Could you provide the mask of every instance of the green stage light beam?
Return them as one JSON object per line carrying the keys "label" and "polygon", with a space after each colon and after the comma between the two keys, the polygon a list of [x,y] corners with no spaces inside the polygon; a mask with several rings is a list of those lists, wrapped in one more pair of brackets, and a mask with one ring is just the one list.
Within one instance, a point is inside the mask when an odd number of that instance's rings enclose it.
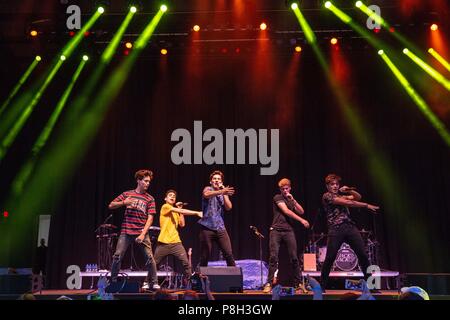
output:
{"label": "green stage light beam", "polygon": [[[389,163],[386,156],[375,146],[375,140],[372,135],[367,129],[369,126],[365,124],[362,118],[354,107],[353,107],[343,89],[339,86],[338,81],[331,72],[328,64],[322,52],[316,43],[310,43],[319,61],[321,66],[327,77],[332,90],[338,101],[338,104],[345,120],[352,133],[354,140],[367,156],[366,157],[370,175],[374,184],[380,186],[380,190],[381,196],[387,208],[404,213],[411,212],[411,206],[406,195],[399,194],[398,190],[404,190],[396,177],[395,171]],[[364,36],[368,37],[369,42],[373,45],[380,43],[377,39],[373,39],[368,33],[352,21],[350,17],[335,7],[331,1],[327,1],[326,5],[327,9],[334,9],[336,15],[339,15],[341,20],[346,21],[354,28]],[[401,238],[404,243],[410,242],[409,237],[411,233],[420,234],[415,226],[407,228]],[[426,249],[423,239],[418,237],[413,241],[417,248]],[[399,204],[398,198],[402,199]],[[308,23],[305,18],[304,22]]]}
{"label": "green stage light beam", "polygon": [[436,70],[413,53],[409,49],[405,48],[402,52],[406,55],[419,66],[434,79],[442,85],[448,90],[450,91],[450,81],[447,79],[441,74]]}
{"label": "green stage light beam", "polygon": [[393,32],[390,32],[391,30],[391,25],[383,18],[368,7],[361,1],[357,1],[354,5],[358,8],[370,18],[374,20],[374,21],[385,29],[405,46],[411,48],[412,48],[417,52],[421,51],[412,43],[412,42],[408,40],[397,31]]}
{"label": "green stage light beam", "polygon": [[63,122],[67,128],[71,128],[73,121],[78,121],[78,117],[84,107],[88,105],[91,100],[94,90],[112,59],[121,40],[134,15],[135,14],[129,12],[117,30],[112,39],[102,54],[98,66],[90,76],[85,83],[79,94],[75,97],[73,102],[72,102],[65,120]]}
{"label": "green stage light beam", "polygon": [[431,48],[427,51],[439,62],[449,71],[450,71],[450,63],[445,60],[437,51],[432,48]]}
{"label": "green stage light beam", "polygon": [[12,100],[23,85],[29,77],[41,60],[40,56],[37,56],[29,66],[9,95],[5,102],[1,105],[0,110],[0,116],[9,104],[11,100]]}
{"label": "green stage light beam", "polygon": [[311,27],[306,19],[302,13],[298,5],[291,6],[291,7],[304,33],[308,43],[310,44],[319,62],[324,70],[328,71],[329,67],[325,57],[323,53],[319,47],[317,43],[317,39]]}
{"label": "green stage light beam", "polygon": [[54,111],[32,148],[30,157],[13,180],[12,187],[12,192],[14,198],[20,194],[23,190],[23,187],[25,183],[35,167],[36,159],[40,152],[47,142],[55,126],[58,119],[66,104],[75,84],[79,77],[87,62],[84,56],[76,70],[69,84],[58,102]]}
{"label": "green stage light beam", "polygon": [[112,58],[127,28],[135,14],[136,10],[130,10],[116,33],[108,46],[102,55],[101,59],[103,63],[108,63]]}
{"label": "green stage light beam", "polygon": [[311,44],[315,44],[317,40],[315,35],[312,29],[302,13],[300,9],[297,4],[297,6],[292,6],[292,10],[293,10],[301,26],[301,27],[305,34],[307,41]]}
{"label": "green stage light beam", "polygon": [[95,23],[102,14],[101,10],[96,10],[94,14],[91,17],[86,23],[76,34],[63,49],[61,54],[66,57],[70,57],[70,56],[82,40],[84,37],[84,33],[90,29]]}
{"label": "green stage light beam", "polygon": [[[47,75],[37,83],[33,89],[26,92],[20,97],[20,101],[16,102],[13,107],[9,108],[11,112],[7,114],[7,118],[0,122],[0,137],[7,135],[7,130],[16,123],[17,119],[26,107],[30,104],[30,100],[41,85],[42,82],[48,80]],[[103,13],[101,10],[96,10],[96,11],[81,29],[66,45],[57,56],[58,58],[56,63],[58,63],[70,57],[70,56],[77,47],[84,37],[84,33],[89,30]],[[0,144],[0,161],[1,161],[3,151]],[[48,74],[50,74],[55,70],[51,69]]]}
{"label": "green stage light beam", "polygon": [[415,90],[401,72],[395,65],[388,56],[385,52],[380,55],[384,61],[404,88],[405,90],[414,102],[419,108],[447,145],[450,147],[450,134],[444,124],[431,110],[427,104],[424,100]]}
{"label": "green stage light beam", "polygon": [[358,24],[354,22],[352,18],[337,7],[333,4],[334,3],[329,2],[329,5],[325,7],[330,10],[332,12],[342,21],[347,24],[359,34],[363,37],[373,46],[378,48],[381,47],[386,47],[386,45],[381,42],[381,41],[377,39],[369,32]]}
{"label": "green stage light beam", "polygon": [[162,8],[160,9],[150,23],[144,30],[143,32],[136,41],[134,46],[136,50],[137,49],[140,50],[145,48],[148,42],[156,27],[160,21],[165,11],[166,13],[167,9],[167,6],[166,8],[163,12]]}
{"label": "green stage light beam", "polygon": [[[14,207],[9,210],[16,212],[17,224],[21,226],[25,225],[30,216],[45,209],[49,201],[54,201],[60,198],[64,188],[60,186],[56,191],[53,184],[57,181],[64,181],[71,178],[99,128],[109,105],[119,93],[134,62],[142,50],[133,50],[132,54],[121,62],[89,105],[76,119],[77,123],[77,130],[73,131],[73,126],[63,126],[58,135],[55,135],[56,140],[51,146],[39,159],[31,176],[27,181],[27,192],[21,194],[20,201],[14,202]],[[155,21],[161,19],[161,14],[156,14],[147,27],[153,30],[156,25]],[[11,237],[16,241],[20,241],[20,230],[12,232]],[[149,40],[151,33],[145,32],[146,40],[142,49]]]}
{"label": "green stage light beam", "polygon": [[2,141],[0,148],[0,162],[2,161],[12,143],[13,143],[18,134],[30,116],[32,112],[44,93],[63,63],[63,60],[58,60],[58,61],[51,71],[43,84],[37,93],[33,97],[31,101],[27,106],[6,136]]}

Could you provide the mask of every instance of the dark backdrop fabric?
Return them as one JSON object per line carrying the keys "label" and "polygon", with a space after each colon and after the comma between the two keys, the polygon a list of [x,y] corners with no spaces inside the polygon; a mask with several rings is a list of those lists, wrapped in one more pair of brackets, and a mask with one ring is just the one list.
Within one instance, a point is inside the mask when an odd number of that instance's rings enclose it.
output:
{"label": "dark backdrop fabric", "polygon": [[[218,57],[169,57],[159,60],[138,60],[125,85],[109,110],[97,135],[73,178],[67,181],[56,181],[55,188],[64,185],[67,189],[62,199],[50,204],[48,209],[52,214],[47,264],[50,287],[65,287],[66,267],[73,264],[81,266],[96,262],[97,251],[94,231],[110,213],[106,206],[120,193],[135,187],[134,174],[138,169],[149,168],[155,173],[148,192],[156,198],[158,214],[167,188],[177,189],[179,200],[189,203],[188,209],[201,210],[201,190],[207,185],[210,172],[216,169],[224,171],[226,185],[235,186],[236,194],[232,197],[233,211],[226,213],[225,220],[236,259],[259,259],[258,241],[248,227],[254,224],[266,237],[263,243],[263,260],[268,261],[268,232],[272,218],[272,198],[277,192],[277,181],[285,176],[292,180],[292,193],[305,209],[307,219],[313,222],[317,233],[326,232],[324,216],[321,212],[321,196],[325,190],[324,177],[331,172],[342,175],[344,184],[357,187],[366,202],[381,205],[380,214],[375,216],[365,210],[352,209],[352,215],[359,228],[374,231],[381,246],[381,267],[402,272],[448,272],[449,259],[450,159],[449,149],[406,94],[380,59],[370,51],[347,52],[349,61],[365,61],[352,64],[352,87],[343,87],[367,126],[363,129],[375,137],[375,151],[385,154],[413,208],[411,212],[400,214],[395,206],[386,207],[378,185],[370,177],[367,157],[355,141],[324,74],[312,53],[305,50],[300,58],[298,68],[291,82],[285,80],[292,60],[289,56],[254,57],[250,55]],[[178,128],[185,128],[193,134],[193,123],[196,119],[203,121],[203,129],[216,128],[225,133],[225,129],[280,129],[279,172],[272,176],[261,176],[259,170],[261,165],[173,165],[170,155],[175,142],[170,141],[171,133]],[[194,217],[186,217],[186,227],[180,231],[184,247],[193,249],[193,265],[197,265],[199,257],[199,228]],[[311,234],[299,224],[296,229],[299,256],[304,250]],[[280,277],[287,284],[290,277],[286,251],[281,250]],[[420,224],[425,234],[406,234],[402,231],[410,224]],[[30,134],[20,136],[21,146],[29,144],[35,130],[32,123],[25,128]],[[408,246],[408,238],[424,238],[426,250]],[[6,182],[15,164],[10,155],[2,169]],[[26,266],[29,256],[13,252],[10,260]],[[124,210],[115,210],[111,223],[120,227]],[[62,85],[54,84],[47,96],[63,91]],[[142,254],[136,249],[137,266],[143,266]],[[12,152],[15,158],[26,152],[23,147]],[[441,116],[449,128],[448,111]],[[123,266],[128,267],[130,259],[127,253]],[[159,214],[153,223],[159,226]],[[30,231],[30,243],[36,243]]]}

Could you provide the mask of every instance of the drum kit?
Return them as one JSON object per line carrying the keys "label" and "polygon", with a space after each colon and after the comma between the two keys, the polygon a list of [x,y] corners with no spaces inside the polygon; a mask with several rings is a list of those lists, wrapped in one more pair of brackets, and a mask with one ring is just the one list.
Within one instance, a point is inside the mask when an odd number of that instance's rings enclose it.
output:
{"label": "drum kit", "polygon": [[[334,271],[342,271],[349,272],[358,270],[358,260],[356,254],[348,244],[344,242],[341,246],[339,250],[332,269]],[[311,253],[316,253],[317,265],[321,268],[325,260],[327,251],[326,243],[327,235],[323,233],[319,234],[312,234],[307,250]],[[372,232],[362,229],[360,233],[364,241],[370,265],[378,265],[378,250],[379,244],[377,240],[375,240]]]}

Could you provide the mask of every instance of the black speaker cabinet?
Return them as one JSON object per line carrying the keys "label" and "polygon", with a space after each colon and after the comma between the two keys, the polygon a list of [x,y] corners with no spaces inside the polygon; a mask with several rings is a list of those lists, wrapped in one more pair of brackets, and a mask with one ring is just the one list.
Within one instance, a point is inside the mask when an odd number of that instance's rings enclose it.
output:
{"label": "black speaker cabinet", "polygon": [[122,278],[118,278],[116,282],[111,282],[110,285],[105,288],[106,293],[139,293],[140,291],[140,285],[138,282],[129,280],[130,279]]}
{"label": "black speaker cabinet", "polygon": [[243,278],[242,269],[239,267],[200,267],[200,273],[209,277],[210,283],[210,288],[212,292],[243,292]]}

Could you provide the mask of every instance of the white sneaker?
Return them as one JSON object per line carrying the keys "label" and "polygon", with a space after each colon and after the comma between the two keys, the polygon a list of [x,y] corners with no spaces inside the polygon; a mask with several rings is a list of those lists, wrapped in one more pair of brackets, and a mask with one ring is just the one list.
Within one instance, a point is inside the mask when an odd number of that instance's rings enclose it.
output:
{"label": "white sneaker", "polygon": [[143,282],[142,289],[149,289],[149,287],[148,282]]}
{"label": "white sneaker", "polygon": [[152,290],[159,290],[161,288],[158,284],[154,284],[152,288],[154,289]]}

